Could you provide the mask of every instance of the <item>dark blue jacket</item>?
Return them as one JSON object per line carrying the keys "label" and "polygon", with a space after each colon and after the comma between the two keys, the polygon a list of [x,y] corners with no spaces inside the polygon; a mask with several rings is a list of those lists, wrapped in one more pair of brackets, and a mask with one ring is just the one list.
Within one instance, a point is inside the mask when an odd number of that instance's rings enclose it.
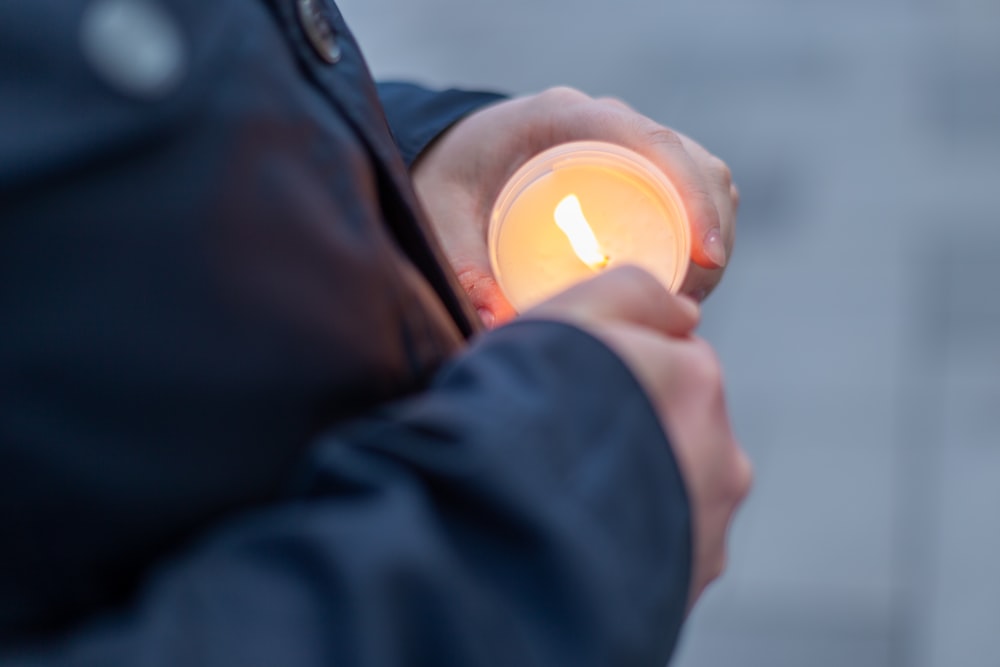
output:
{"label": "dark blue jacket", "polygon": [[[563,324],[521,322],[481,336],[415,200],[406,166],[441,130],[495,96],[457,92],[433,93],[400,83],[378,91],[335,7],[326,8],[340,61],[329,65],[315,49],[292,0],[140,0],[147,22],[135,24],[136,0],[10,0],[0,10],[0,665],[236,666],[663,665],[673,650],[684,613],[691,554],[689,511],[679,472],[657,418],[632,375],[608,349],[585,333]],[[149,32],[157,53],[103,62]]]}

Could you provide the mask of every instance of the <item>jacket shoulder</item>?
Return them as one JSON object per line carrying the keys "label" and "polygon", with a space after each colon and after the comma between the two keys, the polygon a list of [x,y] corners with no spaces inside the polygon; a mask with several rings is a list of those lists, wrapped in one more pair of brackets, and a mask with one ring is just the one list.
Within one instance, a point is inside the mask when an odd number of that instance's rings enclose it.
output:
{"label": "jacket shoulder", "polygon": [[103,153],[133,147],[139,137],[153,135],[184,120],[196,106],[195,101],[204,94],[209,72],[220,65],[228,42],[220,39],[232,2],[195,3],[188,0],[35,0],[2,3],[0,12],[0,192],[18,188],[73,165],[88,164]]}

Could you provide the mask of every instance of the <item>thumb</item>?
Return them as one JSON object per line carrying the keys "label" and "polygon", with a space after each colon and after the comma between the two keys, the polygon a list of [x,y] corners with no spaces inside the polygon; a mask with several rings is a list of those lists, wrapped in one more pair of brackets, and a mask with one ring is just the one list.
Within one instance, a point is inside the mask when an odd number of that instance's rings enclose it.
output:
{"label": "thumb", "polygon": [[672,294],[649,272],[634,266],[624,266],[606,271],[587,281],[576,285],[529,311],[528,316],[576,321],[585,324],[616,322],[628,323],[673,336],[687,336],[697,327],[700,317],[700,310],[697,304],[689,298]]}

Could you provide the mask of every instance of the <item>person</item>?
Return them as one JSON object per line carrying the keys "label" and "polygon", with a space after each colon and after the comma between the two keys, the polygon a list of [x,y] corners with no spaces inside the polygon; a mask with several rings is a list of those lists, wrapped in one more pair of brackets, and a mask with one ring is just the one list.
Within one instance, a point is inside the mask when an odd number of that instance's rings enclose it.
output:
{"label": "person", "polygon": [[750,467],[728,424],[718,360],[694,332],[699,316],[695,300],[670,294],[639,268],[610,271],[514,318],[485,262],[485,215],[505,178],[534,153],[569,139],[602,139],[630,146],[657,162],[678,185],[697,232],[687,293],[702,298],[716,285],[731,251],[737,194],[726,166],[693,141],[615,102],[560,88],[516,99],[454,90],[434,93],[403,82],[376,87],[336,6],[324,0],[23,0],[0,6],[0,533],[0,664],[36,667],[110,665],[355,665],[663,665],[673,652],[686,612],[724,565],[727,525],[749,486]]}

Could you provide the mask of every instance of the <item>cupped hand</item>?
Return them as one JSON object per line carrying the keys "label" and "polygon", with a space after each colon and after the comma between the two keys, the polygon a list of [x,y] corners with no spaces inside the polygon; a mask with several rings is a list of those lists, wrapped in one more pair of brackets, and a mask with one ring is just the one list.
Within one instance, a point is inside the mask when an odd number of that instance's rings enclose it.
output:
{"label": "cupped hand", "polygon": [[517,315],[492,276],[487,247],[487,229],[493,203],[509,177],[531,157],[554,146],[571,141],[600,139],[633,149],[658,165],[677,187],[692,226],[692,265],[681,291],[701,301],[718,285],[732,251],[739,196],[727,165],[690,138],[650,120],[616,99],[595,99],[569,88],[556,88],[535,95],[509,100],[483,109],[461,120],[426,150],[413,167],[414,185],[456,274],[488,327]]}
{"label": "cupped hand", "polygon": [[689,606],[693,605],[707,586],[722,573],[726,563],[727,536],[731,520],[749,490],[752,475],[750,462],[736,441],[729,423],[720,364],[709,344],[692,335],[699,318],[699,308],[690,298],[669,294],[653,276],[633,266],[610,270],[574,287],[526,312],[523,317],[564,321],[576,325],[600,339],[623,360],[645,390],[666,431],[683,476],[692,511],[693,545]]}

